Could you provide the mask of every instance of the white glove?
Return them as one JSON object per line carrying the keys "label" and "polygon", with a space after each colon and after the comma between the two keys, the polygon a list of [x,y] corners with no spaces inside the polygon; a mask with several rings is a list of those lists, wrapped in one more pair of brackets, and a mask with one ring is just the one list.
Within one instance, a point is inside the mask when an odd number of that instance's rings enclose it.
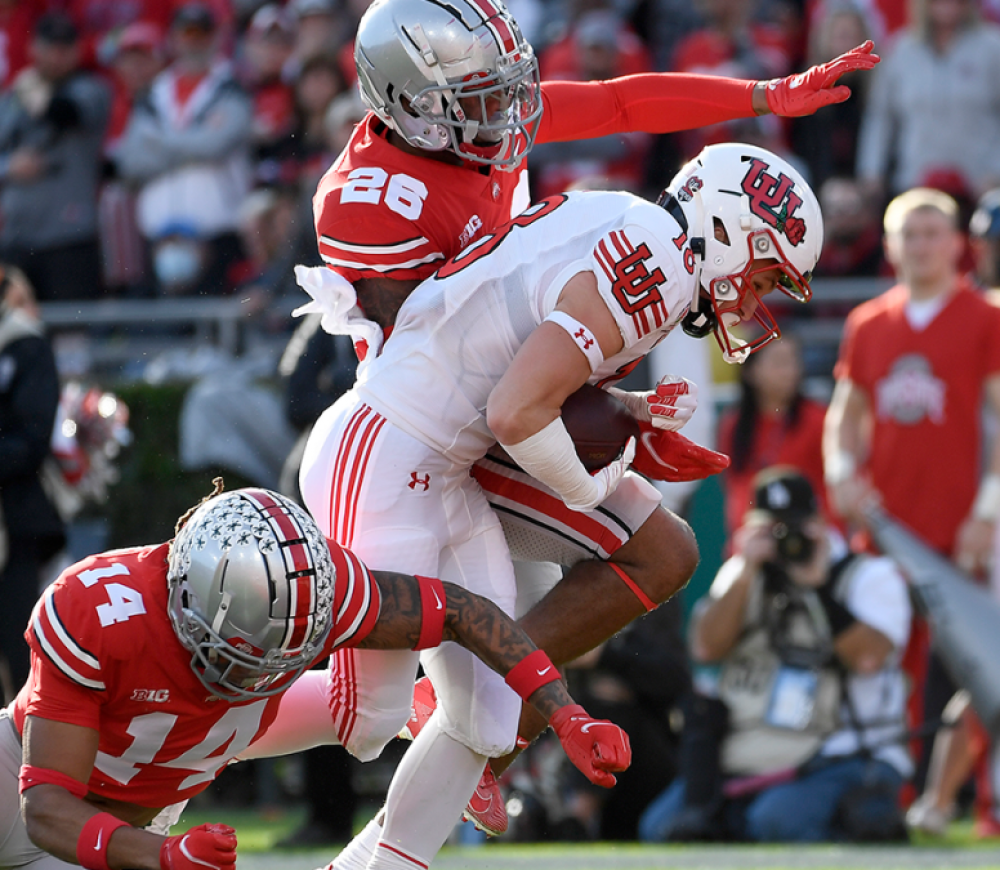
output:
{"label": "white glove", "polygon": [[636,438],[630,438],[622,452],[622,456],[607,465],[589,476],[593,485],[590,493],[579,492],[571,498],[564,495],[564,502],[570,509],[583,512],[591,510],[601,504],[617,487],[634,458],[636,450]]}
{"label": "white glove", "polygon": [[637,420],[650,423],[654,428],[675,431],[683,427],[690,419],[697,407],[697,384],[680,376],[665,375],[657,384],[654,390],[648,391],[631,392],[612,387],[608,388],[609,392],[625,404]]}
{"label": "white glove", "polygon": [[682,428],[691,418],[697,407],[698,388],[696,383],[679,376],[667,375],[660,379],[655,389],[645,396],[651,423],[655,428],[676,431]]}

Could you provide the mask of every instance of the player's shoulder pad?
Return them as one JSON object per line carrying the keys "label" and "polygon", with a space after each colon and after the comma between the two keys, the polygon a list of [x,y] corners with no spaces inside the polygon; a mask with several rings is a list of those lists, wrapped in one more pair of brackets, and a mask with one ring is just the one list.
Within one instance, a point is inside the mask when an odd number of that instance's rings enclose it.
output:
{"label": "player's shoulder pad", "polygon": [[659,207],[637,198],[621,215],[618,221],[597,239],[592,253],[599,290],[617,321],[628,346],[657,330],[670,328],[685,314],[693,292],[693,274],[686,272],[684,266],[684,242],[673,238],[670,234],[678,235],[680,230],[669,216]]}
{"label": "player's shoulder pad", "polygon": [[[146,636],[145,626],[152,614],[158,618],[165,598],[166,546],[114,551],[89,557],[67,568],[43,594],[33,612],[29,633],[33,645],[69,677],[84,685],[100,682],[101,662],[131,658]],[[155,601],[150,598],[151,582],[163,584],[162,594]]]}

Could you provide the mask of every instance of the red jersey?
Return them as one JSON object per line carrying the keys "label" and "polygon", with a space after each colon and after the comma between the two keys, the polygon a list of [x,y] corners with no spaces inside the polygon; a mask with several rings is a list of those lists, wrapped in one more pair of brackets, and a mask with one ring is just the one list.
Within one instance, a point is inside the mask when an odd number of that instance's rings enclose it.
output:
{"label": "red jersey", "polygon": [[525,165],[510,173],[494,167],[472,168],[444,163],[429,157],[409,154],[385,141],[387,127],[370,112],[356,128],[348,145],[321,180],[313,201],[320,254],[328,265],[352,282],[360,278],[382,276],[398,280],[422,279],[433,273],[443,261],[462,250],[467,244],[519,213],[529,204]]}
{"label": "red jersey", "polygon": [[[167,544],[94,555],[68,568],[37,602],[26,636],[32,651],[32,673],[14,702],[14,722],[22,733],[26,714],[98,730],[101,739],[88,789],[97,795],[150,807],[162,807],[189,798],[206,788],[228,763],[266,730],[276,716],[280,696],[230,702],[208,693],[191,668],[191,653],[180,644],[167,614]],[[354,646],[369,634],[377,619],[381,601],[375,580],[352,553],[330,544],[337,576],[332,609],[336,619],[322,656],[341,646]]]}
{"label": "red jersey", "polygon": [[953,550],[957,530],[970,511],[978,486],[980,467],[982,397],[984,380],[1000,371],[1000,309],[991,305],[963,279],[944,307],[923,330],[913,330],[905,314],[908,292],[900,285],[854,309],[848,317],[835,373],[836,379],[849,379],[867,395],[874,421],[867,471],[882,495],[886,509],[921,535],[930,545],[947,554]]}
{"label": "red jersey", "polygon": [[[822,436],[826,407],[814,401],[804,398],[800,403],[798,416],[794,425],[789,425],[787,415],[763,414],[758,415],[751,456],[745,469],[737,471],[731,466],[724,473],[726,520],[730,533],[742,523],[744,515],[753,505],[752,479],[762,469],[775,465],[793,466],[808,479],[819,499],[822,512],[826,514],[825,490],[822,453]],[[731,411],[724,416],[720,423],[718,449],[728,454],[733,454],[734,430],[737,418],[736,411]]]}
{"label": "red jersey", "polygon": [[[313,205],[320,254],[326,263],[348,281],[383,276],[398,280],[420,280],[432,274],[442,262],[521,212],[530,204],[525,161],[514,171],[469,163],[454,165],[403,151],[386,141],[387,127],[370,112],[355,130],[349,144],[320,181]],[[753,82],[706,76],[666,76],[647,74],[600,82],[547,82],[542,84],[543,113],[536,140],[540,143],[589,138],[633,131],[663,133],[733,118],[753,116],[752,99]]]}

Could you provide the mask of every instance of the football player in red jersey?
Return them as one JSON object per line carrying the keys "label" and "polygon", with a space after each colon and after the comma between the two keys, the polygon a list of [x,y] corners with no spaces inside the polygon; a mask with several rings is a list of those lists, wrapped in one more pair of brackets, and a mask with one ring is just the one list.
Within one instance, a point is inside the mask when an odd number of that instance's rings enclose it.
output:
{"label": "football player in red jersey", "polygon": [[[835,83],[846,72],[872,68],[877,61],[870,42],[830,62],[784,79],[760,82],[697,75],[645,74],[598,82],[540,82],[534,53],[503,4],[492,0],[378,0],[363,15],[354,47],[361,93],[371,111],[320,183],[313,202],[319,250],[329,269],[323,290],[341,299],[342,323],[324,322],[327,330],[352,332],[361,357],[376,353],[400,306],[417,284],[443,263],[525,209],[529,205],[526,156],[534,142],[555,142],[635,131],[665,133],[756,114],[804,115],[849,97],[849,88]],[[636,538],[604,560],[581,561],[522,621],[527,631],[559,664],[569,659],[583,636],[597,643],[679,590],[692,574],[698,558],[690,529],[680,518],[666,512],[656,531],[657,547]],[[506,816],[489,768],[468,812],[478,825],[494,835],[506,830]],[[637,450],[648,468],[667,467],[655,460],[656,441],[644,440]],[[520,731],[523,740],[534,739],[542,725],[528,713]],[[558,581],[558,573],[519,581],[541,591]],[[568,618],[583,595],[592,604]],[[513,530],[517,523],[509,511],[502,515],[505,526]],[[641,595],[621,581],[623,571]],[[665,389],[684,390],[684,382]]]}
{"label": "football player in red jersey", "polygon": [[70,862],[89,868],[129,867],[150,870],[233,870],[236,862],[236,833],[226,825],[200,825],[180,835],[165,836],[187,799],[206,788],[229,762],[265,732],[275,717],[282,694],[317,658],[345,645],[378,649],[421,649],[449,639],[467,647],[502,672],[510,685],[549,718],[572,759],[595,783],[610,785],[631,760],[627,737],[615,724],[589,718],[572,700],[548,659],[497,606],[456,586],[433,579],[370,571],[352,554],[326,539],[305,511],[280,495],[256,488],[214,495],[184,517],[173,542],[94,555],[68,568],[38,601],[26,634],[32,653],[32,674],[14,702],[0,713],[0,866],[53,870]]}

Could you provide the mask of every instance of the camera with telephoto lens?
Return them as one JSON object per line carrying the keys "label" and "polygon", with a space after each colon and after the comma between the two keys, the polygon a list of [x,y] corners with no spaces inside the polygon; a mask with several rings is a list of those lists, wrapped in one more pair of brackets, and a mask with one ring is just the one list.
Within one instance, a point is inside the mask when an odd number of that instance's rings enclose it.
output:
{"label": "camera with telephoto lens", "polygon": [[788,564],[796,564],[809,562],[815,551],[815,541],[805,531],[802,526],[796,523],[777,522],[772,528],[772,534],[775,539],[777,554],[781,562]]}

